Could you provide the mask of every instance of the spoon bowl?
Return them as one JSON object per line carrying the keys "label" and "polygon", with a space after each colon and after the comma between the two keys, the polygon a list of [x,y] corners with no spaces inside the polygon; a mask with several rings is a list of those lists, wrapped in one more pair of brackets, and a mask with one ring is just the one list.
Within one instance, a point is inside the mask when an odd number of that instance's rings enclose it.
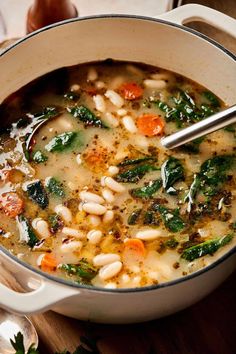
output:
{"label": "spoon bowl", "polygon": [[24,338],[24,345],[27,352],[32,343],[34,343],[36,348],[38,345],[38,336],[36,330],[31,322],[28,318],[24,316],[20,317],[10,313],[0,308],[0,350],[1,354],[13,354],[17,351],[11,345],[10,339],[14,339],[14,336],[19,332],[21,332]]}

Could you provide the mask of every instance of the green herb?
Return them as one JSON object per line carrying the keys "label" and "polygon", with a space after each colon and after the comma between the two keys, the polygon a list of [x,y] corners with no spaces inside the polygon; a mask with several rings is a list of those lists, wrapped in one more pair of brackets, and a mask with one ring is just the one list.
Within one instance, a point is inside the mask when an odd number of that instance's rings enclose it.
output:
{"label": "green herb", "polygon": [[65,192],[63,186],[63,184],[55,178],[54,177],[50,177],[46,179],[46,184],[45,184],[48,191],[50,193],[57,197],[61,197],[61,198],[65,197]]}
{"label": "green herb", "polygon": [[154,171],[160,169],[152,165],[146,164],[147,165],[143,165],[135,167],[134,168],[121,173],[116,176],[116,180],[119,182],[128,183],[134,183],[138,182],[141,178],[143,178],[145,174],[151,171]]}
{"label": "green herb", "polygon": [[158,204],[154,204],[152,207],[154,210],[159,212],[164,223],[167,229],[174,233],[182,231],[185,227],[186,226],[184,221],[180,218],[178,209],[172,210],[167,208],[163,206]]}
{"label": "green herb", "polygon": [[213,107],[220,107],[220,103],[219,99],[211,92],[209,91],[205,91],[204,90],[203,95],[210,103]]}
{"label": "green herb", "polygon": [[50,225],[50,229],[52,233],[56,233],[59,229],[63,227],[63,222],[59,215],[57,214],[51,214],[48,219],[49,225]]}
{"label": "green herb", "polygon": [[39,242],[39,240],[36,235],[27,218],[22,215],[19,215],[17,218],[17,223],[19,231],[20,239],[21,242],[25,242],[26,243],[32,248]]}
{"label": "green herb", "polygon": [[129,216],[128,219],[128,225],[135,225],[137,222],[140,215],[142,211],[142,209],[138,209],[134,210]]}
{"label": "green herb", "polygon": [[67,150],[68,149],[77,148],[81,146],[82,144],[79,132],[66,132],[64,133],[63,133],[54,137],[45,147],[46,150],[50,152],[63,152]]}
{"label": "green herb", "polygon": [[91,280],[97,275],[97,271],[92,265],[88,263],[86,259],[82,259],[76,264],[63,264],[61,265],[61,269],[67,272],[69,274],[78,276],[77,277],[77,281],[80,283],[90,283]]}
{"label": "green herb", "polygon": [[36,203],[43,209],[44,209],[48,206],[49,202],[47,194],[41,182],[42,181],[37,180],[37,181],[27,184],[27,186],[26,188],[29,198]]}
{"label": "green herb", "polygon": [[47,161],[48,159],[49,158],[45,155],[39,150],[38,150],[35,152],[34,153],[32,158],[34,162],[38,163],[42,163]]}
{"label": "green herb", "polygon": [[143,187],[132,189],[130,191],[131,196],[138,198],[151,198],[160,188],[162,184],[162,183],[161,179],[157,179],[149,182],[144,185]]}
{"label": "green herb", "polygon": [[178,246],[179,242],[174,238],[172,238],[170,239],[165,242],[164,241],[164,246],[171,249],[174,249]]}
{"label": "green herb", "polygon": [[153,210],[150,209],[146,211],[144,215],[144,219],[143,224],[146,225],[153,225],[158,226],[160,223],[160,219]]}
{"label": "green herb", "polygon": [[14,340],[12,339],[10,339],[10,340],[12,347],[17,351],[13,354],[40,354],[38,350],[36,349],[34,344],[31,345],[27,352],[26,351],[24,345],[24,341],[23,336],[21,332],[18,332],[17,335],[14,336]]}
{"label": "green herb", "polygon": [[230,242],[233,238],[233,234],[228,234],[228,235],[215,239],[206,241],[197,245],[191,247],[184,250],[181,256],[181,258],[185,259],[188,261],[193,261],[193,260],[206,255],[212,255],[220,248],[224,246]]}
{"label": "green herb", "polygon": [[184,178],[184,169],[180,161],[174,157],[170,157],[167,161],[164,162],[161,168],[161,172],[163,187],[167,192],[171,191],[171,190],[173,186],[177,181],[185,179]]}
{"label": "green herb", "polygon": [[156,158],[149,156],[151,157],[146,156],[148,157],[144,157],[136,159],[126,159],[117,165],[120,167],[131,165],[135,165],[143,162],[150,161],[156,162]]}
{"label": "green herb", "polygon": [[100,118],[99,118],[91,111],[86,107],[84,106],[74,106],[76,107],[69,108],[67,109],[69,113],[70,113],[76,118],[77,118],[87,126],[91,126],[101,128],[108,128],[108,127],[105,123],[104,124]]}
{"label": "green herb", "polygon": [[232,133],[235,135],[236,133],[236,128],[235,124],[231,124],[233,125],[230,125],[224,128],[225,131]]}
{"label": "green herb", "polygon": [[227,180],[227,173],[232,167],[236,158],[232,155],[222,155],[220,156],[216,156],[207,160],[201,165],[200,172],[194,176],[194,180],[190,187],[189,191],[184,201],[189,201],[189,211],[191,208],[191,204],[193,204],[196,196],[200,191],[206,196],[211,196],[216,194],[218,190],[219,186]]}

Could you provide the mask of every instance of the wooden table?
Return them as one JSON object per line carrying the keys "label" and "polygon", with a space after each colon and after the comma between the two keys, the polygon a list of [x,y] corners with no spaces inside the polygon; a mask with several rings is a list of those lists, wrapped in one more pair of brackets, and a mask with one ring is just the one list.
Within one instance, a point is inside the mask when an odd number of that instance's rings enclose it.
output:
{"label": "wooden table", "polygon": [[[44,314],[32,316],[31,318],[37,330],[40,340],[40,349],[42,354],[51,354],[57,351],[61,351],[66,348],[71,351],[75,349],[79,343],[80,337],[88,330],[93,335],[99,337],[98,344],[99,349],[102,354],[231,354],[236,353],[236,272],[227,281],[209,296],[197,304],[183,311],[168,317],[150,322],[134,325],[107,325],[89,324],[64,317],[50,311]],[[201,24],[192,24],[191,26],[199,30],[220,42],[232,51],[236,52],[236,41],[219,31],[213,29],[209,26]],[[199,0],[192,2],[196,2],[210,6],[228,14],[236,18],[236,4],[235,0]],[[184,3],[189,3],[193,1],[184,1]]]}

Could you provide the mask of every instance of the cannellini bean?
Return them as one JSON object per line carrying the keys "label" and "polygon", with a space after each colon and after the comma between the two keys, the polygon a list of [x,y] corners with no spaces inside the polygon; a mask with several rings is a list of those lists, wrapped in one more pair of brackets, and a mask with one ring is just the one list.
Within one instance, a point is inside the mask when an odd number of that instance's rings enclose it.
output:
{"label": "cannellini bean", "polygon": [[111,263],[102,267],[99,271],[99,275],[102,280],[106,280],[111,278],[118,274],[121,271],[122,267],[122,263],[120,261],[116,261],[116,262]]}
{"label": "cannellini bean", "polygon": [[87,79],[89,81],[95,81],[98,77],[97,70],[96,72],[95,68],[90,68],[88,72]]}
{"label": "cannellini bean", "polygon": [[137,128],[132,117],[127,115],[122,118],[122,122],[125,128],[128,132],[133,133],[137,132]]}
{"label": "cannellini bean", "polygon": [[96,109],[100,112],[104,113],[106,110],[106,106],[105,101],[102,95],[95,95],[94,97],[93,95],[93,100],[95,104]]}
{"label": "cannellini bean", "polygon": [[60,248],[61,252],[66,253],[68,253],[76,251],[80,251],[83,245],[81,241],[77,241],[73,240],[72,241],[66,242],[63,243]]}
{"label": "cannellini bean", "polygon": [[127,115],[127,110],[123,109],[119,109],[118,111],[117,109],[117,113],[119,116],[123,116]]}
{"label": "cannellini bean", "polygon": [[155,80],[167,80],[171,77],[166,73],[156,73],[149,76],[151,77],[151,78]]}
{"label": "cannellini bean", "polygon": [[50,234],[49,226],[47,222],[41,218],[37,218],[32,221],[32,226],[37,232],[40,236],[42,238],[46,238],[50,237],[51,233]]}
{"label": "cannellini bean", "polygon": [[147,79],[143,81],[144,85],[148,88],[158,89],[162,89],[166,87],[167,85],[165,81],[163,80],[157,80]]}
{"label": "cannellini bean", "polygon": [[88,202],[92,202],[100,204],[104,204],[104,202],[105,202],[103,198],[96,194],[91,192],[83,191],[79,193],[79,195],[82,201]]}
{"label": "cannellini bean", "polygon": [[143,229],[145,230],[141,230],[136,233],[135,238],[136,238],[140,239],[144,241],[148,241],[156,239],[162,235],[162,231],[157,229]]}
{"label": "cannellini bean", "polygon": [[85,235],[80,231],[79,230],[67,227],[63,227],[62,232],[62,233],[66,235],[75,237],[76,238],[81,239],[85,238]]}
{"label": "cannellini bean", "polygon": [[85,202],[82,207],[84,211],[90,214],[99,215],[103,215],[107,211],[106,207],[105,207],[100,204],[92,202]]}
{"label": "cannellini bean", "polygon": [[119,170],[120,169],[116,166],[109,166],[108,171],[111,176],[113,176],[117,174],[118,174]]}
{"label": "cannellini bean", "polygon": [[42,254],[40,255],[39,256],[36,261],[37,266],[39,266],[40,268],[42,260],[45,255],[46,254]]}
{"label": "cannellini bean", "polygon": [[92,226],[95,227],[99,226],[101,224],[101,220],[99,216],[95,215],[88,215],[87,218],[88,223]]}
{"label": "cannellini bean", "polygon": [[101,89],[105,87],[107,85],[102,81],[97,81],[95,82],[95,86],[97,89]]}
{"label": "cannellini bean", "polygon": [[105,95],[111,102],[113,104],[119,108],[121,108],[124,104],[124,100],[118,93],[113,90],[107,90],[105,94]]}
{"label": "cannellini bean", "polygon": [[128,64],[126,67],[128,71],[136,75],[142,75],[143,73],[143,71],[136,66],[131,64]]}
{"label": "cannellini bean", "polygon": [[119,121],[112,113],[108,112],[105,115],[105,119],[108,124],[109,125],[114,128],[118,127],[119,125]]}
{"label": "cannellini bean", "polygon": [[106,188],[102,189],[102,193],[101,191],[103,197],[106,201],[106,202],[110,203],[110,204],[114,202],[115,198],[114,195],[110,189]]}
{"label": "cannellini bean", "polygon": [[113,191],[119,193],[121,193],[125,191],[125,187],[121,184],[116,181],[111,177],[106,177],[104,180],[104,182],[105,186],[109,188]]}
{"label": "cannellini bean", "polygon": [[136,287],[140,286],[141,277],[139,276],[135,276],[132,280],[132,285]]}
{"label": "cannellini bean", "polygon": [[108,253],[107,254],[101,253],[93,258],[93,262],[94,266],[102,266],[118,261],[120,261],[120,256],[118,254]]}
{"label": "cannellini bean", "polygon": [[61,216],[64,221],[69,223],[70,222],[72,221],[72,214],[69,208],[68,208],[61,204],[58,205],[54,208],[56,209],[54,209],[57,214]]}
{"label": "cannellini bean", "polygon": [[98,244],[100,241],[102,237],[102,232],[99,230],[97,230],[93,229],[95,230],[90,230],[87,234],[87,238],[91,244]]}
{"label": "cannellini bean", "polygon": [[104,214],[102,219],[103,223],[107,224],[112,222],[114,218],[114,211],[110,210],[107,210],[105,214]]}
{"label": "cannellini bean", "polygon": [[78,165],[81,165],[82,163],[81,154],[78,154],[76,157],[76,161]]}
{"label": "cannellini bean", "polygon": [[130,276],[127,274],[125,273],[121,275],[120,279],[123,284],[127,284],[130,280]]}

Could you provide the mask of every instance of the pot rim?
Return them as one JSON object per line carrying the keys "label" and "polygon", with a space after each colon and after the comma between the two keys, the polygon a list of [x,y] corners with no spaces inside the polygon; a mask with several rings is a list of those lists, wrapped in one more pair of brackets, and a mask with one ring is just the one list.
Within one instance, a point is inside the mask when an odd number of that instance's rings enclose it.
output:
{"label": "pot rim", "polygon": [[[57,282],[57,283],[75,288],[107,293],[126,293],[143,292],[160,289],[180,284],[189,280],[191,280],[213,269],[222,263],[236,252],[236,245],[234,247],[211,264],[197,271],[176,279],[155,285],[136,288],[127,288],[111,289],[74,283],[71,281],[54,276],[37,269],[25,262],[19,259],[4,247],[0,245],[0,252],[2,252],[14,261],[22,266],[46,279]],[[0,58],[12,49],[31,38],[43,32],[59,26],[67,25],[69,23],[91,20],[115,18],[116,19],[132,19],[141,20],[160,23],[169,26],[174,27],[194,35],[213,45],[218,49],[222,51],[236,62],[236,55],[231,52],[218,42],[199,32],[191,28],[165,20],[157,18],[145,16],[124,14],[102,14],[100,15],[86,16],[74,18],[62,21],[49,25],[29,34],[21,39],[20,39],[5,49],[0,54]]]}

